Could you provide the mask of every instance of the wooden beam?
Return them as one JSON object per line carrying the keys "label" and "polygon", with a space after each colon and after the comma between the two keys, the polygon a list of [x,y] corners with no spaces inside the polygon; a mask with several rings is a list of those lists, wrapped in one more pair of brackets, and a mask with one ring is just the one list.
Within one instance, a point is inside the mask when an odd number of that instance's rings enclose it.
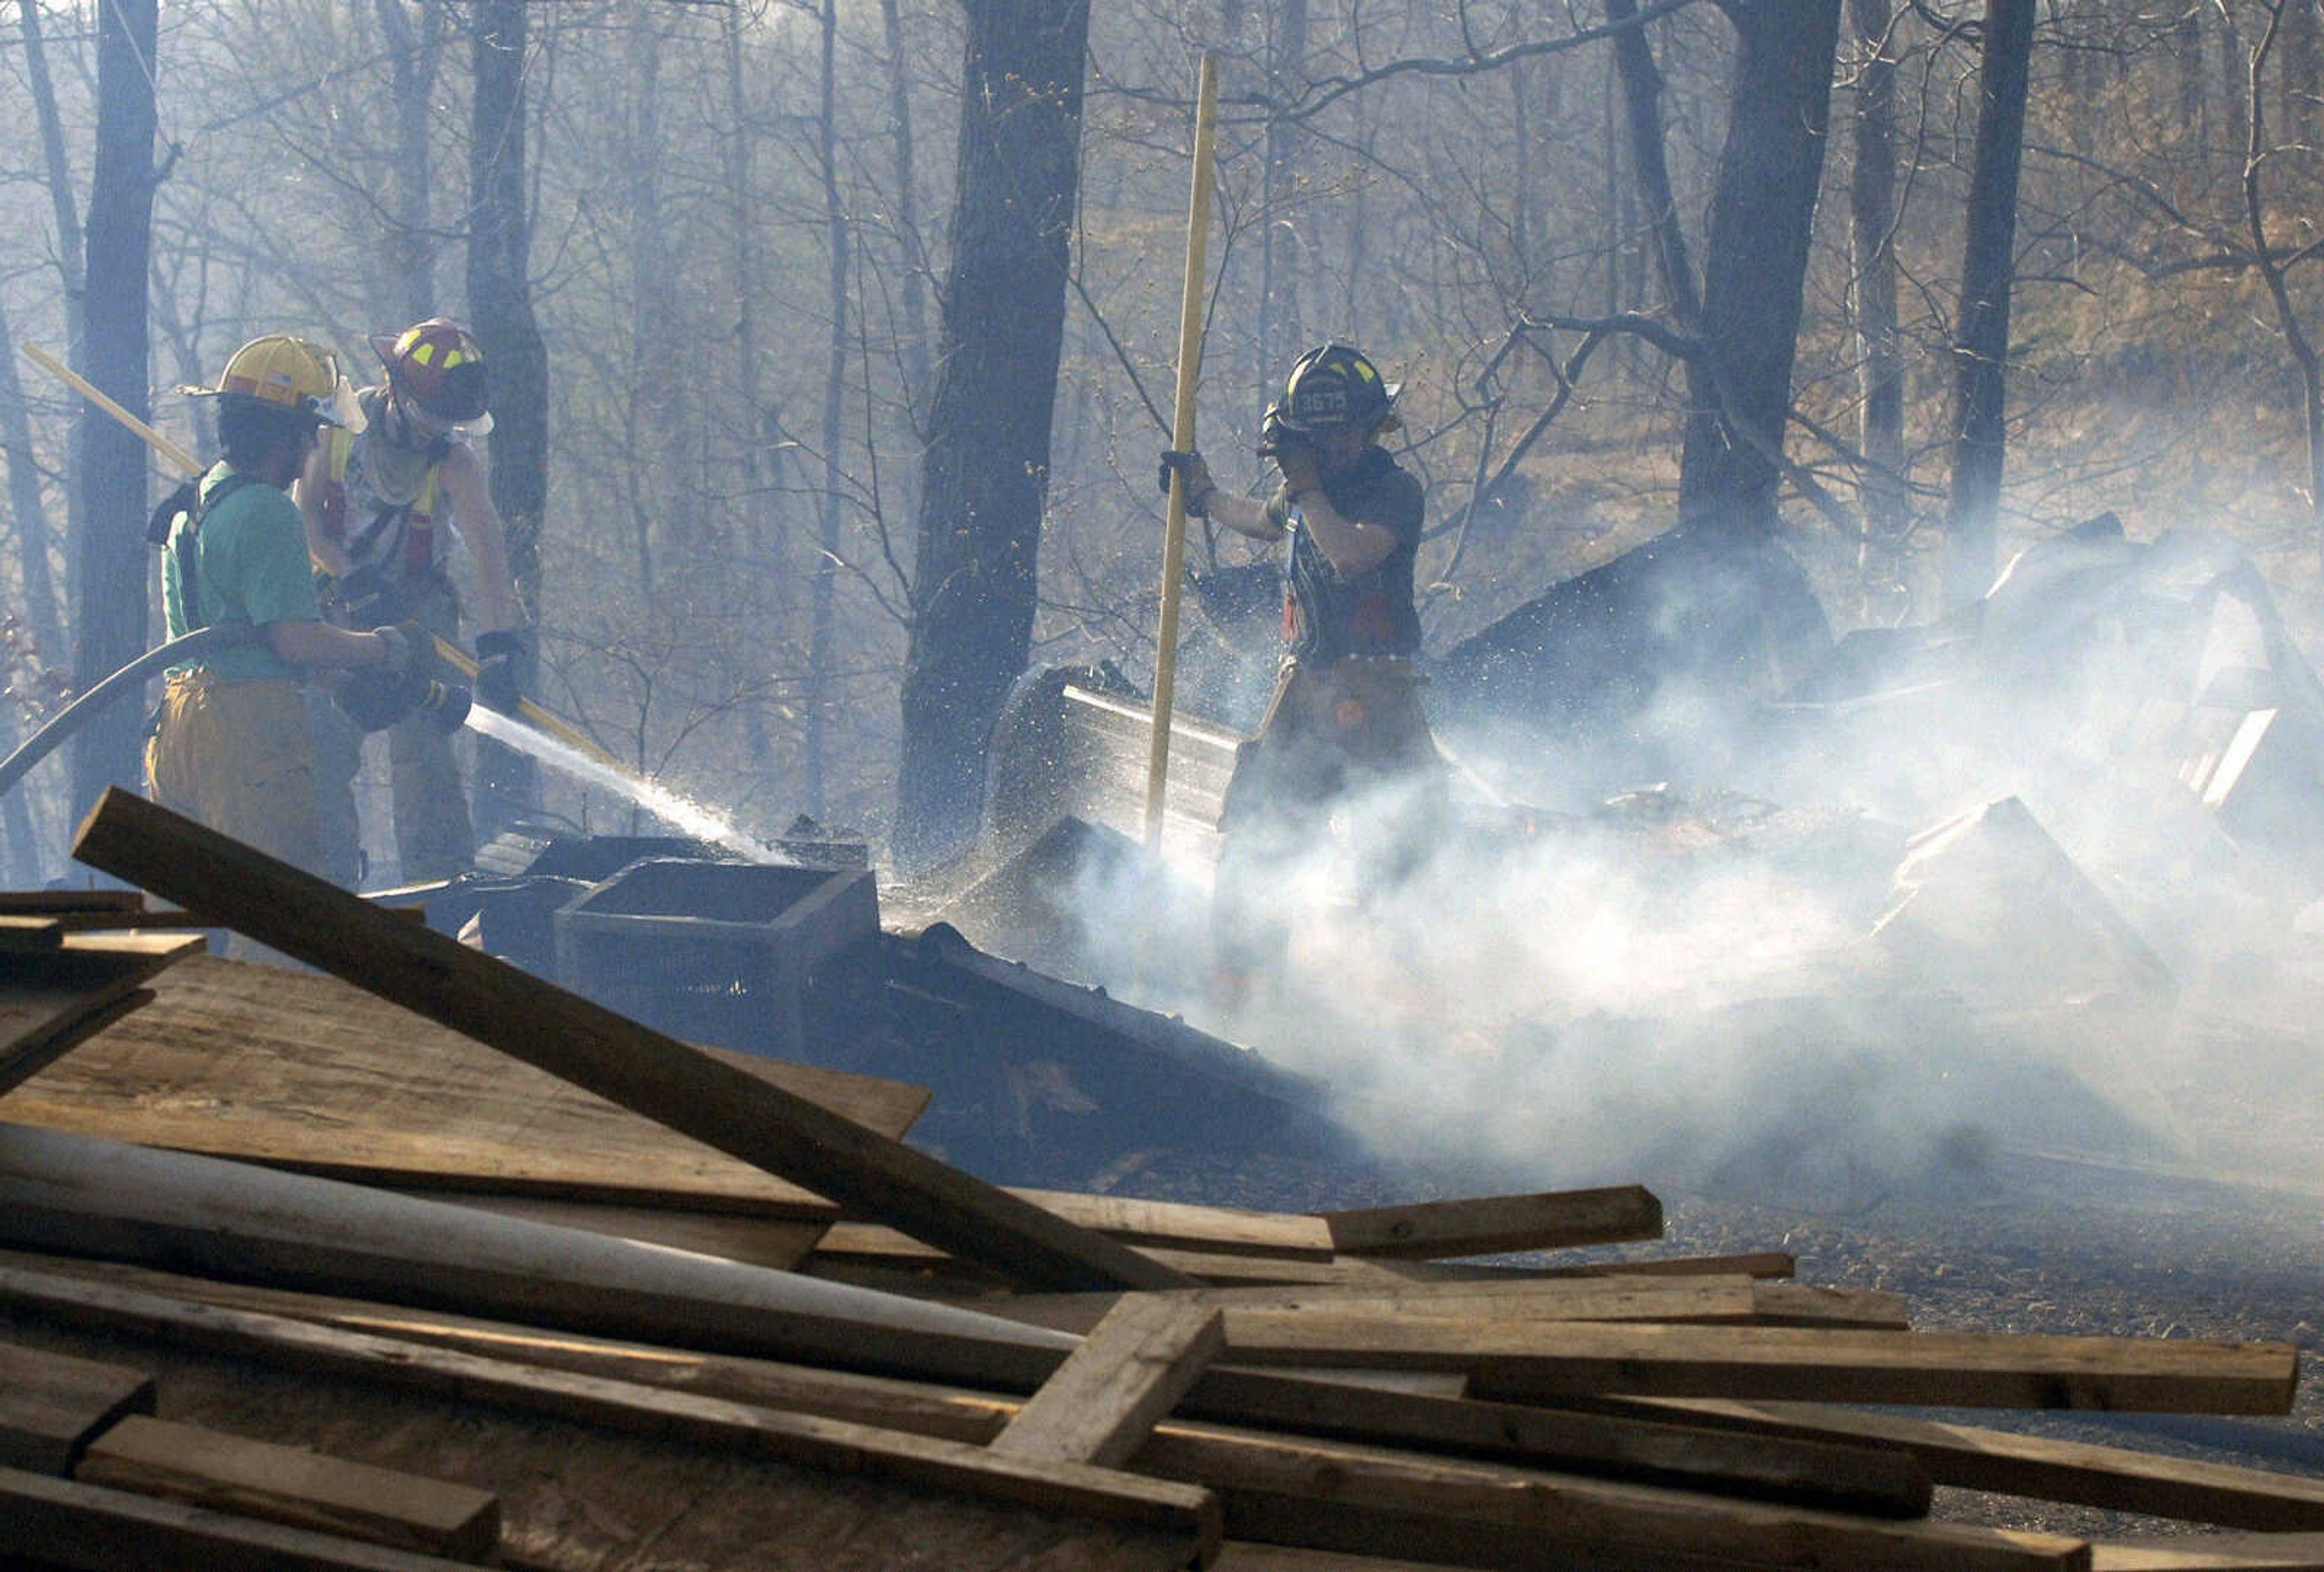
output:
{"label": "wooden beam", "polygon": [[63,936],[56,948],[36,953],[0,951],[0,1094],[42,1070],[102,1022],[118,1018],[114,1007],[138,993],[143,984],[174,961],[200,951],[206,942],[198,935],[75,935]]}
{"label": "wooden beam", "polygon": [[1172,1478],[1215,1481],[1235,1537],[1498,1567],[1727,1566],[1796,1568],[1878,1567],[1889,1572],[2078,1572],[2089,1567],[2089,1549],[2080,1540],[1724,1501],[1697,1493],[1323,1442],[1288,1447],[1255,1434],[1173,1426],[1160,1429],[1134,1461],[1139,1469]]}
{"label": "wooden beam", "polygon": [[54,917],[0,913],[0,952],[14,954],[53,954],[60,949],[64,929]]}
{"label": "wooden beam", "polygon": [[1119,1467],[1141,1446],[1158,1419],[1173,1409],[1225,1344],[1221,1312],[1182,1295],[1132,1294],[1123,1296],[1051,1377],[1027,1401],[991,1444],[995,1450],[1034,1461],[1050,1459]]}
{"label": "wooden beam", "polygon": [[2092,1572],[2324,1572],[2324,1533],[2181,1536],[2145,1542],[2122,1541],[2092,1543]]}
{"label": "wooden beam", "polygon": [[152,1380],[143,1371],[0,1342],[0,1466],[61,1476],[68,1475],[83,1447],[94,1438],[128,1414],[152,1412],[155,1390]]}
{"label": "wooden beam", "polygon": [[203,1572],[470,1572],[469,1564],[218,1512],[74,1481],[0,1468],[0,1551],[30,1558],[32,1566],[73,1567],[83,1572],[153,1572],[157,1568],[200,1567]]}
{"label": "wooden beam", "polygon": [[1640,1186],[1626,1187],[1442,1201],[1322,1213],[1336,1250],[1344,1254],[1426,1260],[1662,1238],[1665,1223],[1659,1199]]}
{"label": "wooden beam", "polygon": [[1592,1408],[1725,1429],[1753,1438],[1823,1441],[1893,1448],[1918,1459],[1937,1484],[2227,1528],[2266,1532],[2324,1532],[2324,1479],[1902,1416],[1803,1403],[1721,1401],[1711,1400],[1613,1400]]}
{"label": "wooden beam", "polygon": [[899,1142],[890,1141],[685,1044],[429,929],[401,921],[334,885],[117,788],[108,791],[81,825],[73,853],[82,862],[226,920],[254,939],[413,1008],[430,1018],[760,1168],[863,1211],[929,1243],[1004,1271],[1030,1287],[1057,1289],[1193,1287],[1185,1276]]}
{"label": "wooden beam", "polygon": [[[1262,1372],[1212,1368],[1181,1403],[1188,1418],[1460,1454],[1500,1462],[1895,1518],[1925,1515],[1931,1496],[1927,1474],[1904,1456],[1865,1447],[1732,1437],[1677,1424],[1471,1401]],[[989,1392],[717,1355],[671,1355],[669,1349],[311,1295],[252,1288],[106,1263],[59,1262],[44,1272],[37,1257],[0,1254],[0,1302],[69,1321],[122,1315],[77,1290],[82,1280],[115,1285],[153,1305],[152,1333],[189,1342],[209,1335],[197,1310],[246,1311],[568,1372],[978,1444],[988,1442],[1019,1409],[1014,1400]],[[242,1339],[237,1350],[272,1358],[271,1319],[220,1322]]]}
{"label": "wooden beam", "polygon": [[73,1474],[81,1482],[390,1547],[469,1561],[484,1560],[499,1543],[499,1499],[486,1491],[188,1425],[133,1415],[92,1442]]}
{"label": "wooden beam", "polygon": [[[1459,1343],[1442,1338],[1436,1350],[1406,1355],[1408,1364],[1431,1357],[1469,1366],[1472,1395],[1522,1401],[1602,1394],[1762,1399],[1929,1405],[2279,1414],[2290,1411],[2299,1354],[2291,1344],[2125,1338],[1571,1323],[1493,1328],[1467,1326]],[[1378,1356],[1349,1353],[1351,1364]]]}
{"label": "wooden beam", "polygon": [[[1300,1363],[1306,1348],[1329,1345],[1333,1333],[1321,1331],[1310,1341],[1298,1328],[1396,1324],[1425,1319],[1499,1320],[1639,1320],[1750,1324],[1759,1314],[1758,1284],[1748,1277],[1661,1279],[1563,1279],[1510,1283],[1413,1283],[1349,1285],[1211,1287],[1186,1291],[1196,1301],[1231,1313],[1228,1333],[1238,1360],[1244,1363]],[[1087,1332],[1128,1295],[1020,1295],[995,1299],[983,1308],[1008,1318],[1069,1331]],[[1326,1356],[1319,1364],[1356,1363]],[[1397,1368],[1393,1361],[1374,1367]]]}
{"label": "wooden beam", "polygon": [[142,891],[124,889],[0,891],[0,913],[43,916],[59,913],[97,911],[134,912],[144,910],[144,896]]}
{"label": "wooden beam", "polygon": [[461,1403],[484,1403],[554,1416],[618,1432],[643,1434],[834,1472],[863,1475],[1055,1513],[1125,1523],[1186,1538],[1189,1554],[1207,1561],[1222,1537],[1218,1500],[1204,1489],[1072,1463],[1028,1463],[979,1447],[527,1365],[254,1312],[202,1306],[95,1281],[0,1269],[0,1297],[66,1324],[265,1361],[279,1367],[415,1390]]}

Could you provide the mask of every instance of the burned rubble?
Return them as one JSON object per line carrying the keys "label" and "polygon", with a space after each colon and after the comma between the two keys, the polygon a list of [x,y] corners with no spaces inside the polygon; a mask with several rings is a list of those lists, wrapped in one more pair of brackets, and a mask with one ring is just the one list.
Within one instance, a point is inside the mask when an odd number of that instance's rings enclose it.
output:
{"label": "burned rubble", "polygon": [[[1394,901],[1325,896],[1293,960],[1335,983],[1245,1014],[1217,1009],[1175,956],[1237,719],[1176,718],[1176,787],[1157,867],[1135,837],[1147,717],[1116,672],[1028,677],[1003,727],[990,844],[940,876],[884,886],[861,838],[796,824],[771,864],[680,837],[508,836],[448,883],[356,899],[133,799],[107,799],[76,854],[134,889],[0,897],[1,1550],[81,1565],[836,1567],[1345,1568],[1389,1566],[2282,1567],[2319,1566],[2324,1514],[2297,1377],[2312,1324],[2223,1313],[2234,1285],[2137,1319],[2144,1266],[2107,1288],[2107,1244],[2203,1225],[2187,1177],[2214,1157],[2205,1097],[2250,1094],[2188,1049],[2267,1000],[2290,1009],[2309,875],[2290,851],[2315,789],[2313,683],[2253,576],[2202,541],[2134,547],[2097,529],[2012,570],[1975,627],[1829,646],[1790,624],[1775,701],[1726,682],[1781,619],[1735,594],[1689,654],[1679,622],[1622,645],[1672,678],[1606,692],[1598,724],[1631,740],[1559,791],[1448,725],[1469,788],[1439,862]],[[1654,615],[1656,576],[1703,582],[1683,541],[1594,581],[1600,620]],[[241,931],[317,969],[290,972],[199,954],[214,930]],[[2228,907],[2293,939],[2237,959],[2204,925]],[[2193,860],[2223,895],[2173,922],[2167,885]],[[1697,772],[1639,774],[1717,717]],[[1883,712],[1909,713],[1934,763],[1914,775]],[[1500,865],[1561,909],[1517,904],[1481,866]]]}

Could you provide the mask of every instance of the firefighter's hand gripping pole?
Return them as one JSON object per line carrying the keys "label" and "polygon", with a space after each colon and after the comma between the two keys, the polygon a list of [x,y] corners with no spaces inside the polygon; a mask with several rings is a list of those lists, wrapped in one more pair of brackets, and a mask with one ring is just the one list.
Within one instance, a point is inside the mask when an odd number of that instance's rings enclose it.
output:
{"label": "firefighter's hand gripping pole", "polygon": [[[70,368],[34,345],[25,344],[22,348],[28,358],[68,384],[97,408],[139,436],[158,454],[189,476],[199,477],[205,469],[196,458],[134,415]],[[528,699],[519,698],[517,710],[525,720],[603,765],[629,774],[622,761],[558,716]],[[468,679],[475,678],[477,663],[456,645],[438,636],[434,640],[436,655]]]}
{"label": "firefighter's hand gripping pole", "polygon": [[[1174,450],[1192,450],[1195,445],[1195,401],[1202,343],[1202,314],[1217,96],[1215,56],[1205,52],[1200,63],[1172,444]],[[1158,850],[1164,819],[1187,501],[1184,473],[1174,472],[1168,497],[1144,828],[1145,846],[1150,856]]]}

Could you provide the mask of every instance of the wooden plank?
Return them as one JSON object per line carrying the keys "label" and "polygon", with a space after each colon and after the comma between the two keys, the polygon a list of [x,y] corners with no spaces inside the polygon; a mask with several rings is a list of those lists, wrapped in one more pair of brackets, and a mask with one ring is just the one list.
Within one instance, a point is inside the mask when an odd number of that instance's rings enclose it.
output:
{"label": "wooden plank", "polygon": [[1225,1345],[1221,1312],[1181,1294],[1126,1294],[1020,1410],[991,1444],[995,1450],[1028,1459],[1079,1462],[1107,1467],[1120,1466],[1144,1443],[1157,1420],[1176,1404]]}
{"label": "wooden plank", "polygon": [[90,1572],[152,1572],[158,1568],[201,1568],[203,1572],[466,1572],[469,1564],[234,1516],[81,1483],[0,1468],[0,1551],[32,1557],[36,1566],[79,1568]]}
{"label": "wooden plank", "polygon": [[481,1560],[491,1555],[499,1539],[499,1502],[490,1492],[189,1425],[133,1415],[91,1443],[72,1475],[80,1482],[458,1560]]}
{"label": "wooden plank", "polygon": [[154,1382],[143,1371],[0,1342],[0,1466],[63,1476],[89,1440],[127,1414],[152,1412],[154,1401]]}
{"label": "wooden plank", "polygon": [[[1541,1323],[1512,1327],[1437,1322],[1464,1334],[1459,1341],[1442,1339],[1434,1354],[1407,1353],[1406,1364],[1430,1357],[1468,1364],[1472,1395],[1520,1401],[1600,1394],[1764,1399],[1950,1406],[2143,1410],[2150,1411],[2281,1414],[2289,1411],[2297,1371],[2298,1349],[2282,1343],[1637,1325]],[[1377,1355],[1349,1353],[1350,1363],[1377,1362]]]}
{"label": "wooden plank", "polygon": [[306,1323],[264,1313],[217,1308],[92,1281],[7,1270],[0,1271],[6,1299],[71,1324],[261,1358],[278,1367],[391,1384],[463,1403],[488,1403],[567,1419],[610,1430],[684,1440],[715,1449],[986,1498],[1035,1510],[1130,1524],[1185,1537],[1192,1552],[1207,1560],[1222,1536],[1218,1501],[1205,1490],[1072,1463],[1029,1463],[982,1447],[536,1367]]}
{"label": "wooden plank", "polygon": [[1014,1193],[1081,1225],[1102,1232],[1125,1243],[1221,1253],[1326,1261],[1335,1253],[1328,1225],[1320,1217],[1104,1195],[1040,1189],[1019,1189]]}
{"label": "wooden plank", "polygon": [[[1296,1363],[1305,1347],[1328,1345],[1328,1335],[1311,1345],[1291,1336],[1278,1347],[1277,1333],[1294,1334],[1299,1327],[1451,1318],[1515,1321],[1542,1319],[1691,1321],[1750,1324],[1759,1314],[1758,1284],[1748,1277],[1656,1279],[1568,1279],[1512,1283],[1397,1283],[1384,1292],[1376,1285],[1208,1287],[1186,1291],[1194,1300],[1234,1314],[1229,1338],[1241,1327],[1235,1356],[1243,1363]],[[984,1306],[995,1314],[1068,1331],[1087,1332],[1128,1295],[1010,1295]],[[1351,1363],[1326,1358],[1317,1364]]]}
{"label": "wooden plank", "polygon": [[53,954],[60,948],[64,928],[52,917],[7,914],[0,911],[0,952],[32,954]]}
{"label": "wooden plank", "polygon": [[91,911],[134,912],[144,910],[144,892],[134,889],[36,890],[32,891],[0,891],[0,913],[37,915]]}
{"label": "wooden plank", "polygon": [[[0,1115],[17,1122],[363,1180],[829,1221],[838,1210],[830,1202],[480,1045],[472,1039],[331,976],[198,956],[157,977],[151,1013],[103,1032],[0,1102]],[[725,1050],[703,1050],[743,1072],[767,1078],[884,1135],[900,1136],[927,1105],[926,1089]]]}
{"label": "wooden plank", "polygon": [[1756,1252],[1728,1254],[1671,1256],[1533,1268],[1533,1275],[1546,1276],[1740,1274],[1765,1279],[1790,1279],[1796,1274],[1796,1257],[1785,1252]]}
{"label": "wooden plank", "polygon": [[1831,1441],[1891,1447],[1918,1459],[1938,1484],[2228,1528],[2266,1532],[2324,1532],[2324,1479],[2021,1434],[1987,1428],[1809,1404],[1658,1399],[1613,1401],[1600,1406],[1612,1411],[1713,1427],[1756,1438]]}
{"label": "wooden plank", "polygon": [[2089,1566],[2089,1548],[2079,1540],[1728,1501],[1698,1493],[1329,1443],[1285,1447],[1259,1435],[1200,1427],[1158,1429],[1134,1466],[1167,1478],[1214,1480],[1236,1537],[1485,1566],[1659,1567],[1696,1564],[1797,1568],[1878,1567],[1886,1572],[2080,1572]]}
{"label": "wooden plank", "polygon": [[[1864,1447],[1746,1437],[1664,1422],[1484,1403],[1252,1371],[1212,1369],[1181,1403],[1188,1417],[1423,1448],[1601,1476],[1897,1518],[1925,1515],[1931,1496],[1927,1473],[1904,1455]],[[669,1349],[355,1301],[220,1283],[110,1263],[58,1261],[43,1272],[40,1258],[0,1253],[0,1302],[72,1313],[87,1309],[57,1279],[91,1279],[176,1301],[255,1312],[570,1372],[973,1443],[989,1442],[1018,1408],[1014,1400],[989,1392],[717,1355],[672,1356]]]}
{"label": "wooden plank", "polygon": [[79,1040],[82,1031],[174,961],[198,952],[206,942],[198,936],[110,936],[64,935],[53,950],[40,953],[0,952],[0,1094],[31,1077]]}
{"label": "wooden plank", "polygon": [[2324,1533],[2294,1534],[2190,1535],[2144,1541],[2104,1541],[2092,1543],[2092,1572],[2324,1572]]}
{"label": "wooden plank", "polygon": [[73,854],[82,862],[185,903],[213,911],[254,939],[414,1008],[444,1024],[736,1157],[954,1253],[1003,1269],[1032,1288],[1193,1287],[1184,1274],[706,1054],[438,933],[403,922],[319,879],[117,788],[109,790],[80,826]]}
{"label": "wooden plank", "polygon": [[1665,1224],[1660,1200],[1640,1186],[1441,1201],[1322,1213],[1336,1249],[1346,1255],[1437,1259],[1662,1238]]}

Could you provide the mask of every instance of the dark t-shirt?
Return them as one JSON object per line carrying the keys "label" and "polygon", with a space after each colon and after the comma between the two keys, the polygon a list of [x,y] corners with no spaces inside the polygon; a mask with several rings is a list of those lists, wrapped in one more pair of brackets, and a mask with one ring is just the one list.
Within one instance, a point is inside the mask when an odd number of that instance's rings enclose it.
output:
{"label": "dark t-shirt", "polygon": [[1423,530],[1424,498],[1418,480],[1397,466],[1385,449],[1374,445],[1346,474],[1325,481],[1323,490],[1340,516],[1387,528],[1397,542],[1378,563],[1355,576],[1343,576],[1331,564],[1296,511],[1287,519],[1291,545],[1285,569],[1284,643],[1287,652],[1305,661],[1327,661],[1350,657],[1412,656],[1420,649],[1420,632],[1414,591],[1416,550]]}

